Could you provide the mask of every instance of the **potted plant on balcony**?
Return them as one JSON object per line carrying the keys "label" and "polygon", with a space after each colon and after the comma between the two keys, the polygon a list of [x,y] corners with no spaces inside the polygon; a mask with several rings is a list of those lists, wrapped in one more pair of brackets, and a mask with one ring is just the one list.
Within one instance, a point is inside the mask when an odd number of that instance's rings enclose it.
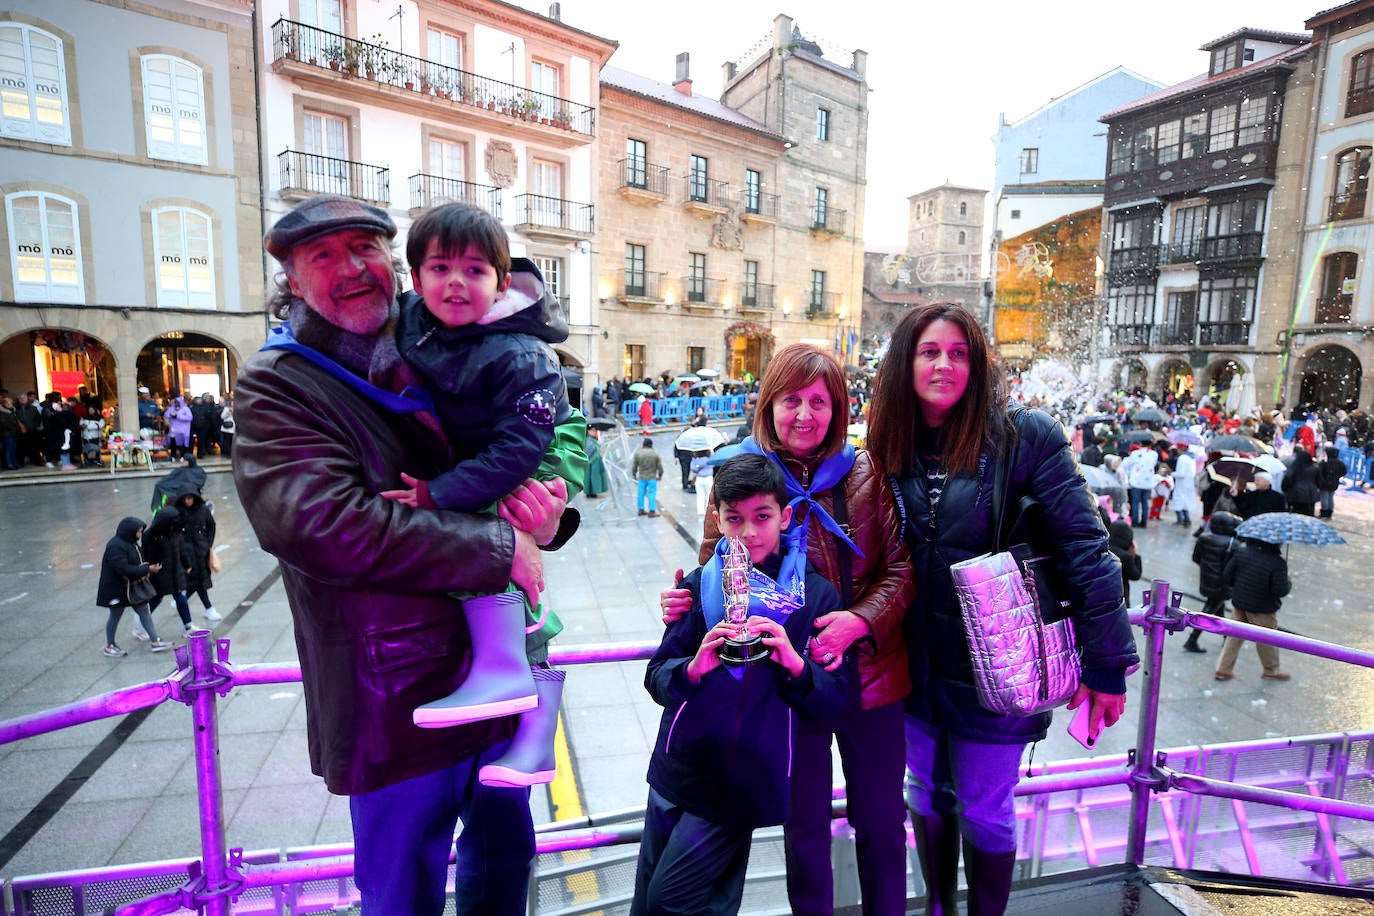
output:
{"label": "potted plant on balcony", "polygon": [[361,57],[361,46],[357,41],[345,40],[343,50],[343,65],[342,69],[346,75],[354,76],[358,75]]}
{"label": "potted plant on balcony", "polygon": [[517,100],[517,109],[516,113],[524,120],[530,120],[535,117],[535,113],[540,104],[539,99],[530,93]]}
{"label": "potted plant on balcony", "polygon": [[408,64],[402,63],[398,67],[398,76],[399,80],[407,90],[414,90],[415,78],[412,68]]}
{"label": "potted plant on balcony", "polygon": [[361,67],[369,80],[378,80],[379,73],[385,79],[388,44],[377,32],[361,46],[359,55]]}
{"label": "potted plant on balcony", "polygon": [[330,68],[336,71],[340,69],[345,58],[343,46],[338,41],[324,45],[321,49],[321,51]]}

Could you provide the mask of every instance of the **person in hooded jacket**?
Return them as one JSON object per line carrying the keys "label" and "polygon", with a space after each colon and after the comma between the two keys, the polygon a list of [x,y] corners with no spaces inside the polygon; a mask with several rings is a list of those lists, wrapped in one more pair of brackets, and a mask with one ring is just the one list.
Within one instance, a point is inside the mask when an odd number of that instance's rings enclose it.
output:
{"label": "person in hooded jacket", "polygon": [[[1242,537],[1226,564],[1222,579],[1231,592],[1233,617],[1235,621],[1277,630],[1277,613],[1281,606],[1281,599],[1292,590],[1287,563],[1278,544]],[[1216,681],[1228,681],[1234,678],[1233,668],[1245,639],[1227,635],[1214,675]],[[1275,646],[1256,642],[1256,649],[1263,668],[1262,679],[1288,681],[1291,675],[1280,670],[1279,650]]]}
{"label": "person in hooded jacket", "polygon": [[[129,606],[128,587],[130,582],[145,576],[158,574],[162,568],[159,563],[145,561],[139,546],[139,540],[145,530],[142,519],[130,516],[120,520],[115,536],[108,541],[103,554],[97,589],[96,604],[109,610],[106,625],[106,644],[102,653],[111,658],[123,657],[128,653],[116,643],[117,626],[125,610]],[[162,652],[172,648],[172,644],[158,638],[152,619],[149,605],[145,603],[133,606],[143,629],[151,639],[150,648],[152,652]]]}
{"label": "person in hooded jacket", "polygon": [[1340,457],[1339,448],[1329,446],[1324,449],[1325,458],[1318,466],[1319,470],[1317,482],[1318,496],[1321,505],[1320,518],[1329,519],[1334,515],[1334,494],[1339,489],[1342,479],[1348,472],[1348,467]]}
{"label": "person in hooded jacket", "polygon": [[164,413],[164,419],[168,425],[167,443],[170,456],[175,460],[188,452],[191,445],[191,429],[193,413],[180,393],[174,391],[172,402]]}
{"label": "person in hooded jacket", "polygon": [[216,531],[213,504],[202,498],[198,488],[187,486],[176,497],[175,504],[183,516],[183,546],[184,558],[187,564],[187,592],[196,594],[202,603],[204,616],[212,624],[221,620],[222,616],[215,608],[207,593],[213,585],[210,557],[213,550]]}
{"label": "person in hooded jacket", "polygon": [[[1219,511],[1213,514],[1197,537],[1192,554],[1192,561],[1199,566],[1199,590],[1204,598],[1203,613],[1221,617],[1225,615],[1225,602],[1231,595],[1224,578],[1225,566],[1236,543],[1235,532],[1242,519],[1231,512]],[[1199,645],[1200,629],[1193,628],[1183,646],[1185,651],[1202,654],[1207,651]]]}
{"label": "person in hooded jacket", "polygon": [[[155,611],[163,597],[170,595],[174,601],[185,633],[189,633],[194,629],[186,593],[189,568],[184,535],[185,517],[176,504],[169,504],[156,512],[143,537],[144,547],[150,560],[160,564],[160,569],[150,577],[158,595],[150,602],[150,611]],[[137,639],[144,639],[152,635],[146,627],[135,627],[133,634]]]}
{"label": "person in hooded jacket", "polygon": [[1319,470],[1311,455],[1305,448],[1295,448],[1283,480],[1283,493],[1287,501],[1289,511],[1312,517],[1315,513],[1315,506],[1319,496],[1318,480]]}

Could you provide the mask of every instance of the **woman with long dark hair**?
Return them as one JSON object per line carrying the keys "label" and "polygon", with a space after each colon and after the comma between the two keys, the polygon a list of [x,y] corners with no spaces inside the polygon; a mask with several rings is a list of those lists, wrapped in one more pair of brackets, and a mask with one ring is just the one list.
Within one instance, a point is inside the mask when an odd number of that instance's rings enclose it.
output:
{"label": "woman with long dark hair", "polygon": [[878,372],[870,408],[867,446],[880,465],[894,473],[904,510],[904,532],[912,557],[915,596],[904,621],[912,688],[906,702],[907,796],[928,897],[926,913],[954,916],[961,839],[971,916],[1003,913],[1009,896],[1017,844],[1013,795],[1024,746],[1046,736],[1050,713],[1021,718],[993,714],[980,705],[950,565],[994,550],[992,494],[998,457],[1007,455],[1011,462],[1004,503],[1011,515],[1023,495],[1038,500],[1054,530],[1049,540],[1056,565],[1074,600],[1073,619],[1083,659],[1083,680],[1069,707],[1090,703],[1090,736],[1118,721],[1125,708],[1125,670],[1138,661],[1123,600],[1120,568],[1108,549],[1107,536],[1062,427],[1046,413],[1009,402],[1005,380],[974,317],[962,304],[940,303],[915,306],[897,326]]}

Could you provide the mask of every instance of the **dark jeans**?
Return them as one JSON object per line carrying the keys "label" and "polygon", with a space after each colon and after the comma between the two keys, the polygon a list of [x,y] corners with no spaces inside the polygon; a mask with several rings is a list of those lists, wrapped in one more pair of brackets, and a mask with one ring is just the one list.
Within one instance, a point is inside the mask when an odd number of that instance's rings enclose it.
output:
{"label": "dark jeans", "polygon": [[447,864],[458,819],[465,825],[456,843],[455,910],[461,916],[525,916],[527,889],[535,848],[528,789],[487,787],[476,780],[481,765],[497,760],[510,746],[505,740],[470,759],[443,770],[349,798],[355,846],[355,882],[362,896],[362,916],[438,916],[444,911]]}
{"label": "dark jeans", "polygon": [[838,743],[847,796],[847,817],[854,832],[863,914],[900,914],[905,912],[906,884],[905,806],[903,796],[905,765],[904,715],[901,701],[873,709],[857,711],[834,723],[834,731],[811,732],[804,721],[794,749],[790,814],[784,826],[789,901],[793,914],[831,914],[834,910],[831,859],[832,733]]}
{"label": "dark jeans", "polygon": [[662,913],[690,913],[705,916],[729,916],[738,912],[741,903],[753,831],[726,827],[688,813],[672,804],[650,787],[647,802],[630,916],[651,916]]}
{"label": "dark jeans", "polygon": [[1130,507],[1130,514],[1133,526],[1146,527],[1151,496],[1150,490],[1146,488],[1128,488],[1128,492]]}
{"label": "dark jeans", "polygon": [[8,435],[3,438],[3,459],[0,459],[0,465],[5,469],[10,469],[18,467],[18,435]]}

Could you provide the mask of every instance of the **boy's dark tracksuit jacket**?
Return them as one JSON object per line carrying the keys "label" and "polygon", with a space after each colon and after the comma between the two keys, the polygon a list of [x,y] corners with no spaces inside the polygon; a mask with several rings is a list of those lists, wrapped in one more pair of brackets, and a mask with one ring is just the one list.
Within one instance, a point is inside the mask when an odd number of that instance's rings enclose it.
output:
{"label": "boy's dark tracksuit jacket", "polygon": [[[781,824],[788,815],[790,770],[799,714],[812,719],[836,718],[859,703],[852,657],[832,673],[809,659],[805,650],[817,617],[841,607],[838,593],[808,562],[805,580],[805,605],[790,615],[784,627],[806,667],[795,681],[770,658],[748,667],[739,681],[723,668],[714,669],[692,686],[685,671],[707,632],[700,596],[701,567],[685,578],[680,586],[693,592],[692,610],[668,626],[660,646],[648,664],[644,685],[656,702],[665,707],[648,771],[648,784],[671,803],[715,824],[741,829]],[[774,554],[757,567],[768,576],[777,577],[781,559]]]}

